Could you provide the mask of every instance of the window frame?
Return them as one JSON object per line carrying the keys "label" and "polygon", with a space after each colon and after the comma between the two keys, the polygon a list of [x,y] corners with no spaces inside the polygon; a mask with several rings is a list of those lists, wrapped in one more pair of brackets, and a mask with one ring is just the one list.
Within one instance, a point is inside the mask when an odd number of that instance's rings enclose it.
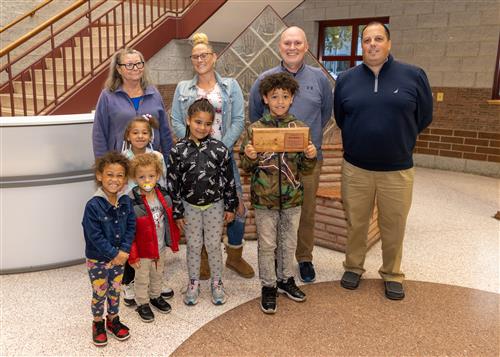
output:
{"label": "window frame", "polygon": [[[360,25],[365,25],[371,22],[376,21],[389,25],[389,16],[384,17],[375,17],[363,18],[343,19],[319,21],[318,48],[317,58],[323,65],[325,61],[349,61],[349,68],[356,66],[356,61],[361,61],[363,56],[356,54],[358,43],[357,43]],[[351,53],[349,56],[344,55],[340,56],[323,56],[324,50],[325,32],[325,28],[330,27],[334,27],[336,26],[352,26]]]}
{"label": "window frame", "polygon": [[499,36],[497,53],[496,62],[492,92],[492,100],[500,100],[500,48],[500,34]]}

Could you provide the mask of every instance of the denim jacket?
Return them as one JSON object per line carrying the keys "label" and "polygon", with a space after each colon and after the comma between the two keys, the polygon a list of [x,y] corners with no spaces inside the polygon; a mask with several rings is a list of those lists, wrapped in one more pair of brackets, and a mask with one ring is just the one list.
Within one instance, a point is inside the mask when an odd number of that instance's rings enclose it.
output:
{"label": "denim jacket", "polygon": [[99,188],[93,197],[87,202],[84,213],[82,223],[86,245],[85,250],[85,254],[88,259],[95,259],[99,261],[109,262],[118,254],[119,250],[129,253],[134,238],[136,222],[135,215],[130,197],[126,195],[121,195],[118,199],[118,203],[116,207],[109,202],[101,188]]}
{"label": "denim jacket", "polygon": [[[240,136],[244,128],[244,101],[241,89],[237,81],[232,78],[223,78],[216,71],[215,75],[217,83],[221,89],[223,102],[222,109],[222,117],[223,125],[222,142],[231,152],[234,145]],[[179,82],[176,88],[172,105],[171,113],[172,125],[175,135],[180,139],[185,137],[186,130],[186,126],[185,122],[189,106],[198,98],[197,91],[198,76],[196,74],[193,79]]]}

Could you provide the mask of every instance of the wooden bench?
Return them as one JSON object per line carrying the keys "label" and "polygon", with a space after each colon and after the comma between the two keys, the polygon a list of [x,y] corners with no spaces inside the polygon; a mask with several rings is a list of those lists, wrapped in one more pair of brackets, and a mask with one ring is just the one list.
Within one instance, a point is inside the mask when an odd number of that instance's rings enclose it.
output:
{"label": "wooden bench", "polygon": [[[345,213],[342,202],[340,187],[319,187],[317,194],[317,200],[315,218],[315,228],[314,232],[316,245],[335,250],[345,252],[347,237],[347,221],[345,217]],[[375,208],[370,221],[368,236],[368,249],[381,238],[377,222],[377,209]]]}

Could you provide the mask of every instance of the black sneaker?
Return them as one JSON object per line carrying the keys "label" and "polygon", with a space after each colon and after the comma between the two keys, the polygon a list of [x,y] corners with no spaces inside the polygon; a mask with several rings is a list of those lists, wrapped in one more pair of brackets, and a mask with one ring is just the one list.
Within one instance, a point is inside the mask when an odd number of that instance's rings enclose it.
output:
{"label": "black sneaker", "polygon": [[385,295],[388,299],[395,300],[400,300],[404,299],[405,296],[403,286],[401,283],[393,281],[386,281],[384,282],[385,290]]}
{"label": "black sneaker", "polygon": [[136,310],[138,313],[140,317],[143,322],[153,322],[154,320],[154,314],[149,305],[150,304],[144,304],[137,307]]}
{"label": "black sneaker", "polygon": [[164,289],[163,290],[161,293],[161,297],[163,297],[165,299],[171,299],[174,295],[174,290],[168,287]]}
{"label": "black sneaker", "polygon": [[361,275],[351,271],[345,271],[340,282],[341,286],[346,289],[353,290],[357,288],[358,288],[360,281]]}
{"label": "black sneaker", "polygon": [[284,294],[289,298],[295,301],[300,302],[305,301],[306,297],[305,293],[300,290],[295,283],[294,279],[295,278],[291,277],[284,281],[278,281],[277,284],[277,291],[280,293]]}
{"label": "black sneaker", "polygon": [[299,270],[300,272],[299,277],[301,281],[306,283],[310,283],[315,281],[315,271],[312,262],[300,262],[299,265]]}
{"label": "black sneaker", "polygon": [[261,309],[264,313],[269,314],[274,314],[276,311],[277,287],[271,287],[263,286],[262,288],[261,299]]}
{"label": "black sneaker", "polygon": [[150,299],[150,304],[158,310],[159,312],[164,313],[168,313],[171,311],[171,307],[169,303],[165,301],[163,297],[159,296],[159,297],[152,299]]}

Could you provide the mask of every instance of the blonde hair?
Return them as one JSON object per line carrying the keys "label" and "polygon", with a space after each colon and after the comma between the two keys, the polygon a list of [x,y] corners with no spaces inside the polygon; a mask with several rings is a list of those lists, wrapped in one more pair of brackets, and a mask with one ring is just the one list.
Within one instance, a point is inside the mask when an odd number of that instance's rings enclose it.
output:
{"label": "blonde hair", "polygon": [[198,45],[201,44],[206,45],[212,52],[214,51],[212,46],[211,46],[209,42],[208,37],[205,33],[200,33],[195,33],[192,38],[192,44],[193,48]]}
{"label": "blonde hair", "polygon": [[118,65],[123,57],[128,54],[136,54],[140,56],[141,61],[145,63],[143,73],[141,79],[141,86],[144,91],[152,83],[146,63],[144,57],[141,52],[131,48],[123,48],[114,54],[111,61],[109,70],[108,77],[105,83],[105,87],[112,92],[119,88],[123,84],[123,80],[120,74],[117,69]]}
{"label": "blonde hair", "polygon": [[130,165],[130,177],[135,178],[136,171],[140,167],[144,167],[152,165],[155,169],[156,173],[161,176],[163,172],[163,167],[162,163],[159,158],[156,154],[151,152],[152,153],[146,153],[137,155],[131,160]]}

